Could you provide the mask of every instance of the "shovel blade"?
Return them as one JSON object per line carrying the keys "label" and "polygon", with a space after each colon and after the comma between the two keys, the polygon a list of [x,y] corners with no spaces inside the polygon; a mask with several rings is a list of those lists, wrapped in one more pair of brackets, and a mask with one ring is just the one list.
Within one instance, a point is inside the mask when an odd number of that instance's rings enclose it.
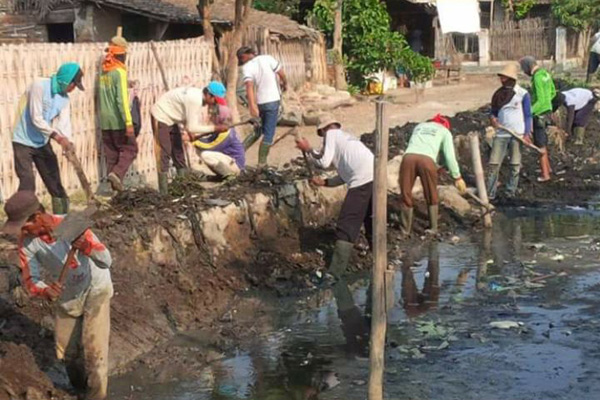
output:
{"label": "shovel blade", "polygon": [[92,205],[81,211],[73,211],[69,212],[57,227],[53,230],[53,236],[56,240],[60,240],[72,243],[88,229],[92,226],[92,216],[97,210],[97,206]]}

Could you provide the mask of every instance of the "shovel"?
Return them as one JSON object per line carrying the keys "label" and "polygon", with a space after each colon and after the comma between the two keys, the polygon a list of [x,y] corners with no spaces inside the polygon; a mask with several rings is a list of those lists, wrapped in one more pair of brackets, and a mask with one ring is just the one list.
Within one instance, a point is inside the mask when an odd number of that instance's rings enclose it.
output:
{"label": "shovel", "polygon": [[[314,176],[312,166],[309,160],[305,151],[301,151],[308,171],[311,178]],[[303,138],[302,137],[298,130],[294,128],[292,131],[293,131],[296,141],[297,141]]]}
{"label": "shovel", "polygon": [[527,142],[520,136],[512,130],[504,126],[499,126],[499,129],[503,130],[510,134],[514,138],[525,146],[530,148],[534,150],[540,154],[544,154],[543,150],[533,144]]}
{"label": "shovel", "polygon": [[[61,222],[54,230],[52,234],[54,239],[64,241],[72,244],[74,242],[85,233],[85,231],[92,226],[92,221],[91,216],[97,211],[97,207],[95,205],[91,205],[82,211],[75,211],[69,212]],[[59,276],[58,282],[62,288],[66,280],[69,267],[76,257],[77,249],[71,246]]]}

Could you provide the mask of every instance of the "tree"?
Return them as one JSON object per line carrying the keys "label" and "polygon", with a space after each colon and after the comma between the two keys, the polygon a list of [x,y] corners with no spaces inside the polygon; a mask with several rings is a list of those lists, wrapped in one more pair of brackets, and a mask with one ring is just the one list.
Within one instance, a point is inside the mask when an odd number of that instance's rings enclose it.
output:
{"label": "tree", "polygon": [[212,64],[213,79],[215,79],[219,76],[220,70],[220,64],[219,60],[217,56],[214,37],[214,32],[211,21],[210,6],[213,4],[214,0],[199,0],[197,7],[199,12],[202,19],[203,29],[205,39],[209,42],[213,44],[213,46],[211,50]]}
{"label": "tree", "polygon": [[517,19],[521,19],[526,17],[529,12],[533,7],[536,3],[536,0],[502,0],[502,4],[510,17],[514,17]]}
{"label": "tree", "polygon": [[582,34],[583,44],[585,51],[585,59],[587,59],[590,45],[590,41],[595,28],[597,28],[600,15],[600,0],[553,0],[552,5],[552,11],[561,24],[574,30]]}
{"label": "tree", "polygon": [[242,43],[242,37],[247,28],[249,12],[252,7],[252,0],[235,0],[235,18],[232,39],[227,61],[226,73],[227,101],[233,116],[234,122],[239,122],[239,114],[237,108],[237,84],[239,71],[238,70],[238,62],[236,54],[238,49]]}
{"label": "tree", "polygon": [[271,13],[284,15],[294,19],[298,17],[300,10],[299,11],[300,0],[253,0],[252,6],[254,9]]}
{"label": "tree", "polygon": [[333,49],[334,53],[335,83],[335,88],[338,90],[347,90],[346,75],[342,57],[343,41],[342,33],[343,29],[342,15],[343,9],[343,0],[336,0],[336,8],[334,14],[334,44]]}

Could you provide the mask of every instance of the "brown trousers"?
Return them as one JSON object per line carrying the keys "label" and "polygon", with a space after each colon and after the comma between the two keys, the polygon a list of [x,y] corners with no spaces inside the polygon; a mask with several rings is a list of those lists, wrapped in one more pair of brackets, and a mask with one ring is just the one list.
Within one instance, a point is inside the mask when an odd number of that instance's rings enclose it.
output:
{"label": "brown trousers", "polygon": [[437,167],[433,160],[427,156],[416,154],[408,154],[403,157],[400,169],[400,183],[402,206],[412,209],[413,205],[412,191],[417,177],[420,178],[423,188],[425,199],[428,205],[437,205],[439,201],[437,189],[438,179]]}
{"label": "brown trousers", "polygon": [[136,137],[128,137],[126,134],[126,130],[102,130],[102,140],[104,145],[104,149],[107,167],[107,174],[114,173],[122,180],[125,176],[129,168],[137,156],[138,152],[138,147]]}
{"label": "brown trousers", "polygon": [[155,140],[155,153],[157,157],[157,165],[160,173],[165,173],[169,171],[170,162],[172,159],[174,166],[178,170],[187,168],[184,147],[180,129],[177,125],[169,126],[162,123],[152,117],[152,124]]}

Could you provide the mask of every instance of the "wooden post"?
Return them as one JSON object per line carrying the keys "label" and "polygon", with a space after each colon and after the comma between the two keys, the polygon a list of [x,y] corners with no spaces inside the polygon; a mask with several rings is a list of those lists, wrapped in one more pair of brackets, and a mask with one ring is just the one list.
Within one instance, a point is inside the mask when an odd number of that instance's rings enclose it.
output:
{"label": "wooden post", "polygon": [[376,103],[376,128],[377,136],[376,143],[373,196],[373,207],[374,264],[372,275],[373,298],[372,303],[372,317],[370,341],[370,369],[368,393],[368,400],[383,400],[383,379],[386,327],[387,323],[385,297],[385,275],[387,267],[387,183],[388,141],[389,131],[385,114],[385,102],[379,99]]}
{"label": "wooden post", "polygon": [[346,90],[347,88],[344,65],[343,66],[342,47],[343,43],[342,34],[343,24],[342,20],[343,0],[337,0],[336,10],[334,16],[334,42],[333,47],[334,51],[335,85],[336,90]]}
{"label": "wooden post", "polygon": [[[489,201],[486,188],[483,169],[480,152],[479,138],[479,134],[475,132],[471,132],[469,135],[470,141],[473,164],[476,179],[476,183],[478,194],[478,196],[487,209],[489,205]],[[492,228],[492,218],[489,212],[486,212],[484,219],[484,224],[485,228]]]}

